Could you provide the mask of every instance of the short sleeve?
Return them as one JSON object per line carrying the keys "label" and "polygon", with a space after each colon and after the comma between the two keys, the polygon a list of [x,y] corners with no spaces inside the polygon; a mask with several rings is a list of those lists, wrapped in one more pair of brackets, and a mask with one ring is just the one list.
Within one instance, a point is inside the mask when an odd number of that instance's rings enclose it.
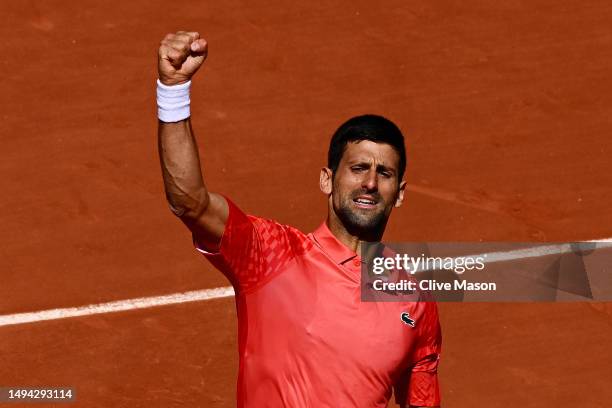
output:
{"label": "short sleeve", "polygon": [[295,256],[295,249],[300,246],[299,231],[271,220],[244,214],[231,200],[226,198],[229,208],[229,212],[218,252],[211,252],[199,247],[194,238],[194,244],[197,250],[203,254],[210,262],[228,278],[237,292],[244,292],[252,289],[265,282]]}
{"label": "short sleeve", "polygon": [[438,377],[438,367],[440,358],[442,337],[437,309],[435,302],[426,302],[424,316],[420,319],[419,336],[413,359],[413,363],[397,382],[395,389],[396,402],[402,406],[435,407],[440,406],[440,393]]}

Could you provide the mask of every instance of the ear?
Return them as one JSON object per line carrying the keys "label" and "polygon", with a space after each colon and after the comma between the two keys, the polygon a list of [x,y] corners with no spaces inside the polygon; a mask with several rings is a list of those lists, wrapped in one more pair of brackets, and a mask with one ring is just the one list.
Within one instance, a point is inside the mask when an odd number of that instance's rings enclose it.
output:
{"label": "ear", "polygon": [[320,172],[320,188],[323,193],[329,196],[332,192],[332,174],[333,174],[332,170],[326,167],[323,167]]}
{"label": "ear", "polygon": [[398,208],[402,205],[404,197],[404,194],[407,183],[406,181],[401,181],[400,184],[398,194],[398,196],[395,203],[395,207]]}

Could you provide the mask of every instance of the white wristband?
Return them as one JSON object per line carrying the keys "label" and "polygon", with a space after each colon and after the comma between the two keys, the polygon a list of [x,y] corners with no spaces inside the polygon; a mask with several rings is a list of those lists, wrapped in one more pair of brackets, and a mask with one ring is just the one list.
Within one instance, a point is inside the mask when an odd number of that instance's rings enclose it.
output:
{"label": "white wristband", "polygon": [[170,86],[162,84],[158,78],[157,83],[157,94],[158,116],[159,120],[163,122],[177,122],[185,119],[190,116],[190,91],[191,81],[182,84]]}

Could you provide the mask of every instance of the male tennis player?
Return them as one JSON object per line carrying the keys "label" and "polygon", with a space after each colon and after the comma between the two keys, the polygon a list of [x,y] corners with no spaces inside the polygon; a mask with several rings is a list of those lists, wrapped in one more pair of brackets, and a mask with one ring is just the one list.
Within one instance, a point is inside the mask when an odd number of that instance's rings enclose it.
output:
{"label": "male tennis player", "polygon": [[320,172],[320,188],[328,199],[327,220],[308,236],[292,227],[243,213],[229,198],[208,191],[203,181],[196,143],[190,123],[189,96],[190,81],[207,56],[207,42],[196,33],[181,31],[164,37],[159,48],[159,76],[157,92],[159,124],[159,150],[167,199],[171,209],[191,231],[195,245],[231,282],[235,290],[239,328],[239,352],[238,407],[280,407],[386,407],[393,391],[400,406],[439,406],[437,370],[441,339],[436,307],[434,302],[360,302],[361,241],[380,241],[392,208],[401,206],[405,185],[402,180],[406,162],[403,136],[394,124],[381,116],[367,115],[353,118],[338,128],[331,141],[327,166]]}

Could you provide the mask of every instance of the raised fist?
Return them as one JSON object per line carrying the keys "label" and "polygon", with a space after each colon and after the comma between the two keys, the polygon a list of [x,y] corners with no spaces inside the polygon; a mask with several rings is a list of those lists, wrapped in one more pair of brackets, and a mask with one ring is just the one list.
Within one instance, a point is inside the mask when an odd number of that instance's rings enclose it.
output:
{"label": "raised fist", "polygon": [[206,58],[208,50],[208,46],[206,40],[200,38],[199,33],[195,32],[178,31],[176,34],[168,34],[161,42],[158,55],[158,68],[159,78],[162,83],[169,86],[184,83],[190,80],[200,67]]}

